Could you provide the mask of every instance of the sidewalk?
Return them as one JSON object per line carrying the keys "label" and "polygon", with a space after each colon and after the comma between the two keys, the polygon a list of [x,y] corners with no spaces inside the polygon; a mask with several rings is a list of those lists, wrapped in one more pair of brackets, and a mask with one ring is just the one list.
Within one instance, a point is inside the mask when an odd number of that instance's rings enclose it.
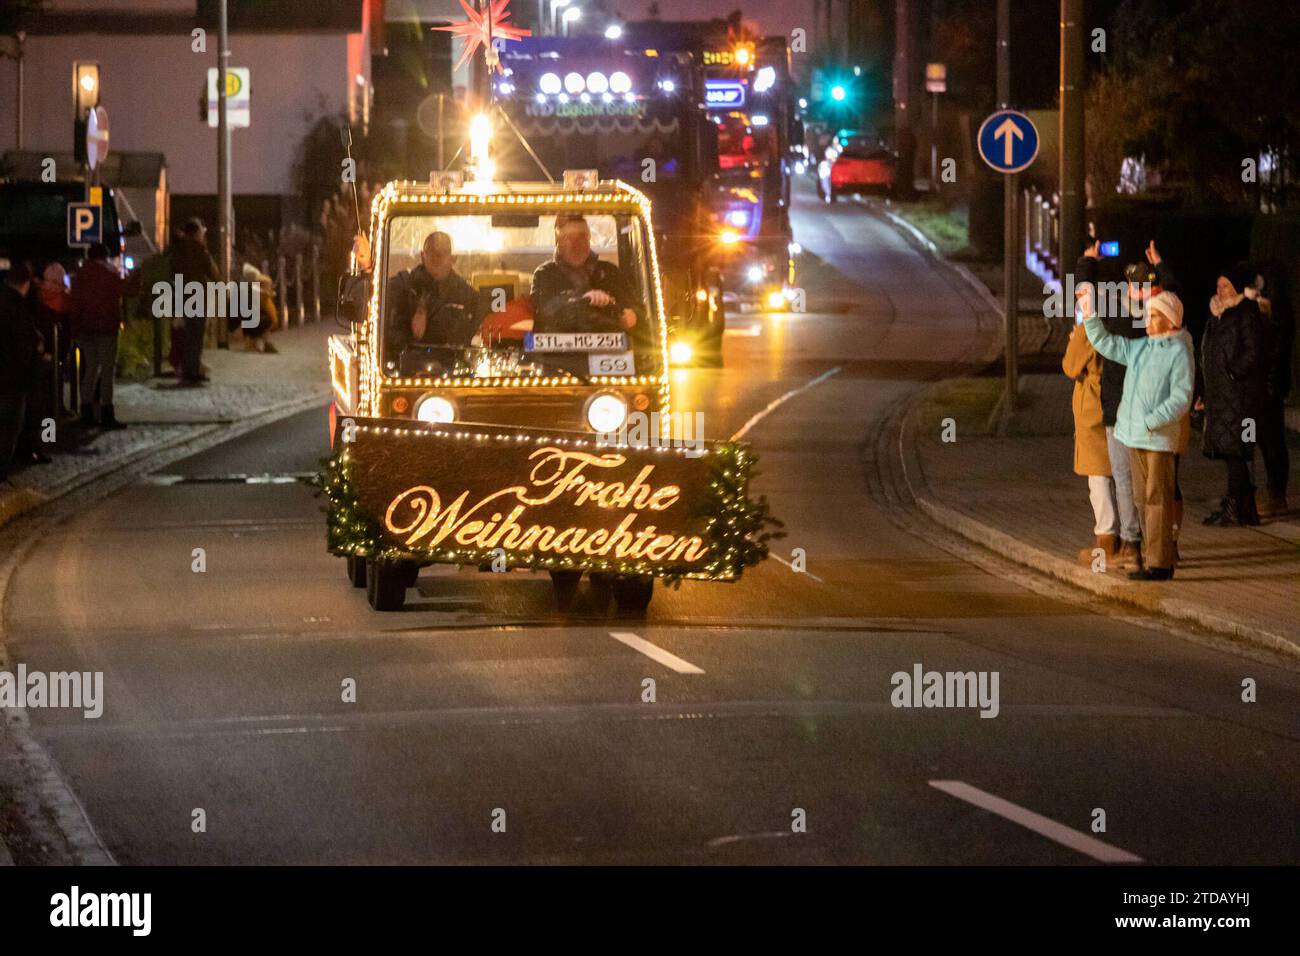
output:
{"label": "sidewalk", "polygon": [[[1200,522],[1223,493],[1223,465],[1200,455],[1200,432],[1193,432],[1191,450],[1182,460],[1180,478],[1187,510],[1180,538],[1182,560],[1173,583],[1131,583],[1124,572],[1095,573],[1075,561],[1078,550],[1092,543],[1090,510],[1085,479],[1072,474],[1071,383],[1061,374],[1036,374],[1022,378],[1024,405],[1010,418],[1005,437],[991,437],[986,426],[1002,382],[995,377],[967,379],[936,385],[912,408],[903,431],[902,451],[909,481],[919,506],[935,521],[995,552],[1098,594],[1300,657],[1300,509],[1256,528],[1205,528]],[[1292,502],[1300,497],[1300,449],[1292,449]],[[956,421],[956,440],[945,444],[940,437],[944,418]],[[1256,459],[1257,482],[1262,483],[1263,465]]]}
{"label": "sidewalk", "polygon": [[61,440],[50,465],[27,467],[11,475],[12,487],[0,486],[0,527],[29,509],[60,496],[139,457],[194,438],[206,432],[260,416],[272,418],[327,403],[330,393],[326,339],[338,329],[328,320],[279,332],[273,337],[280,354],[270,355],[234,350],[205,349],[204,361],[210,368],[211,383],[203,389],[178,389],[172,379],[160,379],[145,383],[119,384],[114,391],[117,417],[131,427],[118,431],[92,433],[88,442],[76,448]]}

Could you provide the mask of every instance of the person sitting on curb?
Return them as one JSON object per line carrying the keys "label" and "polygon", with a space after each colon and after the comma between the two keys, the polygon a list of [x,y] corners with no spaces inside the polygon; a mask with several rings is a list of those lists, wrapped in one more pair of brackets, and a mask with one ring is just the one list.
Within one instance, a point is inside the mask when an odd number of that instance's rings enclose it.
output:
{"label": "person sitting on curb", "polygon": [[1129,573],[1131,580],[1172,580],[1177,560],[1173,538],[1176,460],[1183,441],[1184,423],[1190,412],[1194,388],[1195,364],[1191,335],[1183,329],[1183,305],[1175,294],[1163,291],[1149,300],[1146,333],[1144,339],[1127,339],[1108,332],[1095,312],[1094,295],[1089,287],[1081,298],[1085,316],[1084,329],[1093,346],[1104,358],[1128,366],[1114,433],[1129,450],[1134,482],[1134,496],[1141,512],[1145,567]]}

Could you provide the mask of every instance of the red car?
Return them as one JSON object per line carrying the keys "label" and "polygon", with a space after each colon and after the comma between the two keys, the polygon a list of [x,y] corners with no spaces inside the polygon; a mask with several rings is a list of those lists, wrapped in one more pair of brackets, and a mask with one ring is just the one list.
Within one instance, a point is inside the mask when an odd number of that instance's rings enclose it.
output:
{"label": "red car", "polygon": [[828,148],[818,170],[819,194],[828,202],[834,202],[839,195],[860,192],[889,193],[893,191],[895,176],[896,156],[888,147],[878,141],[862,136],[854,136],[841,141],[838,137]]}

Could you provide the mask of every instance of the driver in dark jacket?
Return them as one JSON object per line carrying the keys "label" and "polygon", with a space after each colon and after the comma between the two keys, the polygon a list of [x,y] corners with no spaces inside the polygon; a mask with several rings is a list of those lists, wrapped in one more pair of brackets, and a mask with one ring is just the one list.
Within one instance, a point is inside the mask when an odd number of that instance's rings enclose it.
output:
{"label": "driver in dark jacket", "polygon": [[436,230],[429,234],[422,245],[420,265],[392,277],[387,288],[386,352],[394,357],[410,344],[468,346],[476,333],[484,316],[477,291],[454,270],[455,259],[450,235]]}
{"label": "driver in dark jacket", "polygon": [[575,332],[604,330],[593,329],[589,310],[574,308],[581,305],[599,309],[610,307],[618,310],[618,327],[631,331],[638,323],[637,303],[627,282],[617,265],[598,258],[591,248],[590,226],[580,214],[559,215],[556,220],[556,257],[538,267],[532,281],[535,315],[534,332]]}

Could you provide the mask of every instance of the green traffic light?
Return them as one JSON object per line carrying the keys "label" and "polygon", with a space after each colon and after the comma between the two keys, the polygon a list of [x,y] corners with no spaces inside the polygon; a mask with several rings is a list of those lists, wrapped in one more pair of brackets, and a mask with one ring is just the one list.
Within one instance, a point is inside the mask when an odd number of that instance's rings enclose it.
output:
{"label": "green traffic light", "polygon": [[831,98],[839,103],[845,100],[847,94],[844,86],[837,84],[831,88]]}

